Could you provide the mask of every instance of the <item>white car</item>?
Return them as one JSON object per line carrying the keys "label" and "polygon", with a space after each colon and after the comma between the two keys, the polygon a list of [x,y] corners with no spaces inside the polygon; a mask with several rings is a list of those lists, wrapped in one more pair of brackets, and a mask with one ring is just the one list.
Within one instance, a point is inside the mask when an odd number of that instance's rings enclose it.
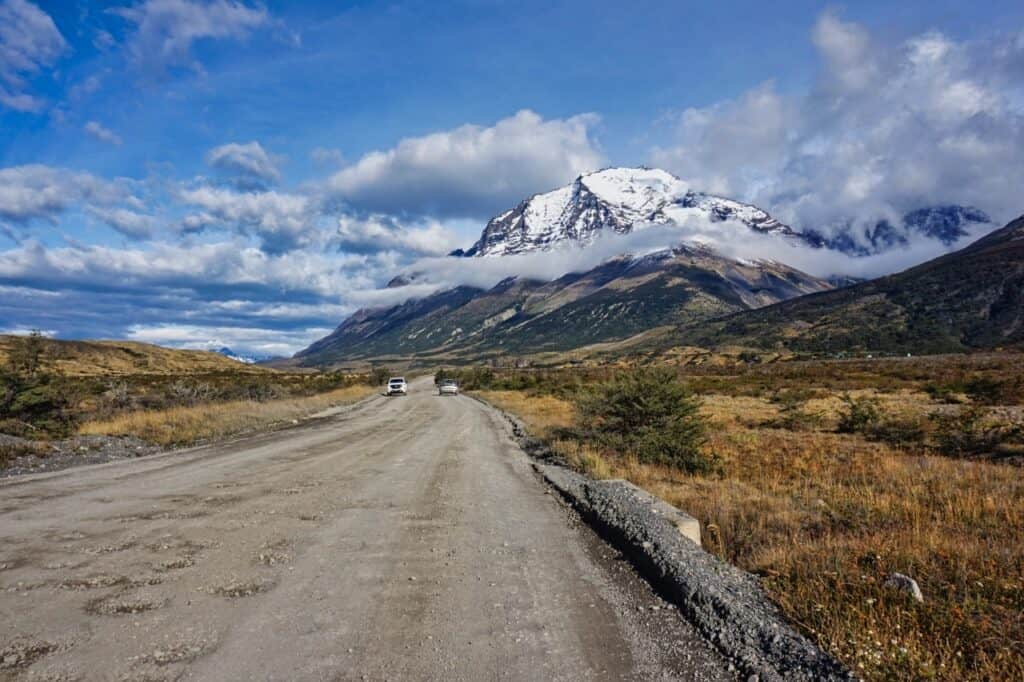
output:
{"label": "white car", "polygon": [[407,395],[408,389],[406,380],[402,377],[394,377],[389,379],[387,386],[386,393],[387,396],[400,395],[404,396]]}
{"label": "white car", "polygon": [[438,394],[442,396],[449,395],[458,395],[459,389],[457,382],[452,379],[448,379],[442,381],[438,387]]}

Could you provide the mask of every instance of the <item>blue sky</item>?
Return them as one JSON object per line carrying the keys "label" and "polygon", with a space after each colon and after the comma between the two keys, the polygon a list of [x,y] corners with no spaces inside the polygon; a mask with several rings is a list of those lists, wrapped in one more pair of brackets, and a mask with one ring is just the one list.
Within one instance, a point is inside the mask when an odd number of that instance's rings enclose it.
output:
{"label": "blue sky", "polygon": [[0,331],[39,327],[63,337],[121,337],[178,345],[226,344],[257,353],[289,353],[327,331],[358,306],[390,302],[382,284],[406,267],[472,241],[490,215],[602,165],[661,165],[699,188],[756,203],[793,225],[824,230],[841,222],[873,220],[934,203],[972,203],[1002,221],[1022,212],[1017,196],[1024,180],[1024,5],[1018,2],[785,3],[591,2],[287,2],[259,4],[228,0],[149,0],[102,3],[0,0]]}

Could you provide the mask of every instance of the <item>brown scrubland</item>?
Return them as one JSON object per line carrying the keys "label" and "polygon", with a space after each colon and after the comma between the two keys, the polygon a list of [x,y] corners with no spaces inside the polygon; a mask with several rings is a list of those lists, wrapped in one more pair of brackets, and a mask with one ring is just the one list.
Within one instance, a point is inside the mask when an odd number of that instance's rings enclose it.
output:
{"label": "brown scrubland", "polygon": [[[598,478],[626,478],[700,519],[705,549],[761,577],[764,588],[798,626],[866,679],[1024,680],[1024,486],[1022,414],[1024,401],[1024,360],[1019,353],[874,360],[796,362],[761,365],[755,362],[676,368],[677,379],[699,397],[706,436],[700,449],[715,466],[709,473],[689,473],[676,466],[647,462],[588,439],[577,408],[579,395],[629,369],[504,371],[477,370],[463,373],[464,381],[485,399],[519,417],[570,464]],[[920,603],[883,583],[897,571],[917,580],[925,599]]]}

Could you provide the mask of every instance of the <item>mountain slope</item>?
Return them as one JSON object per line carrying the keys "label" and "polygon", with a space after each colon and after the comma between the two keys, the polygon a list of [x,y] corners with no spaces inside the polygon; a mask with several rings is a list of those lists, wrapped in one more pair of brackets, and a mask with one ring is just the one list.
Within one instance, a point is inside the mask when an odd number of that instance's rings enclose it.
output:
{"label": "mountain slope", "polygon": [[740,263],[700,248],[684,247],[639,258],[625,256],[613,259],[585,273],[566,275],[549,283],[513,277],[488,290],[461,287],[385,309],[359,311],[340,325],[334,332],[295,356],[302,365],[321,365],[390,356],[436,356],[476,358],[498,355],[567,350],[597,342],[624,338],[655,327],[707,319],[828,288],[828,283],[777,263]]}
{"label": "mountain slope", "polygon": [[833,353],[860,350],[920,353],[954,351],[1024,344],[1024,216],[961,250],[933,260],[900,273],[837,290],[806,296],[757,310],[744,312],[701,326],[683,325],[672,341],[684,345],[718,346],[731,344]]}

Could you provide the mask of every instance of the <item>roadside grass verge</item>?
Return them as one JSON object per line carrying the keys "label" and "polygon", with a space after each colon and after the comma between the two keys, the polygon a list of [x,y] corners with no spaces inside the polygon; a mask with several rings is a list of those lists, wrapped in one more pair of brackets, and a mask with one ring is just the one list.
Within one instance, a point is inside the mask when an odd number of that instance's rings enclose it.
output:
{"label": "roadside grass verge", "polygon": [[377,391],[375,387],[358,384],[311,396],[261,401],[246,400],[152,410],[140,410],[123,413],[107,419],[87,421],[80,426],[79,435],[133,436],[160,446],[186,446],[202,441],[220,439],[307,416],[331,407],[355,402]]}
{"label": "roadside grass verge", "polygon": [[[777,382],[766,371],[740,391],[729,390],[726,376],[705,383],[727,390],[705,393],[702,411],[709,423],[706,449],[720,464],[714,474],[694,475],[565,439],[562,434],[578,420],[573,401],[530,388],[526,391],[477,391],[478,396],[520,417],[534,436],[548,439],[556,453],[596,478],[626,478],[701,520],[704,548],[761,577],[764,587],[794,622],[859,675],[869,680],[986,680],[1024,678],[1024,469],[983,460],[967,460],[935,455],[918,440],[873,440],[870,432],[836,433],[848,394],[878,401],[883,414],[912,420],[944,407],[949,395],[922,391],[921,378],[886,375],[884,384],[829,371],[829,382],[818,383],[812,375],[795,381],[793,368],[779,368]],[[925,595],[921,604],[883,585],[886,577],[895,571],[914,577]],[[806,421],[793,416],[814,415]]]}

